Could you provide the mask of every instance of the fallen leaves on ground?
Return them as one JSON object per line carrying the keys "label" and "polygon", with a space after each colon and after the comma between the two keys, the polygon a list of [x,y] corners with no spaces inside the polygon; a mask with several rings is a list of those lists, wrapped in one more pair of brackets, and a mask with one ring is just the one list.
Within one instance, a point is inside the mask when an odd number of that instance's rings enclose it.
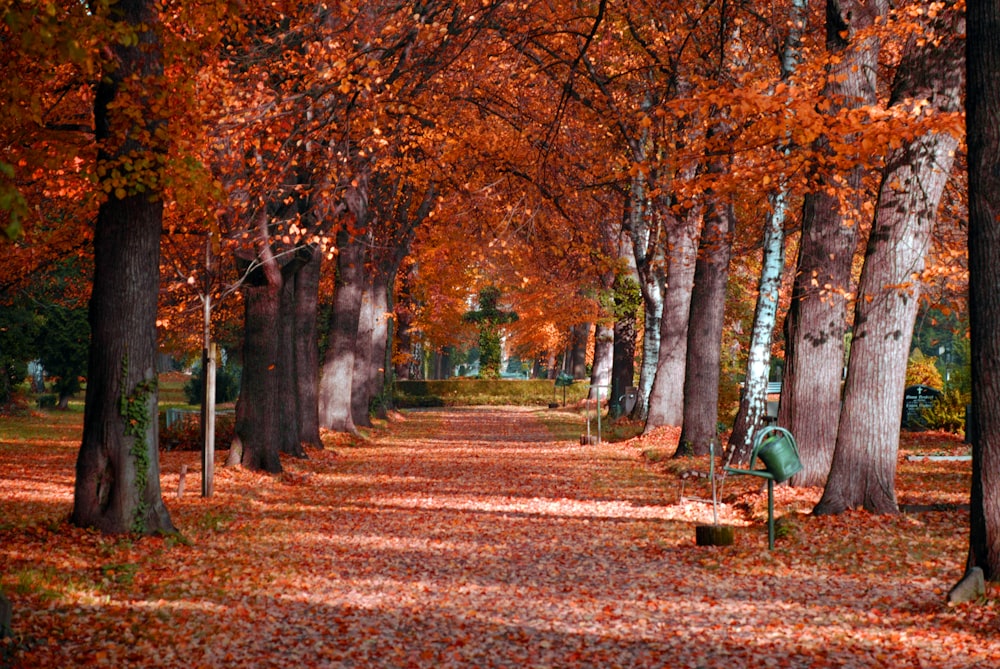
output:
{"label": "fallen leaves on ground", "polygon": [[[651,463],[641,454],[650,444],[640,440],[592,445],[553,440],[535,410],[480,408],[412,412],[363,439],[327,438],[335,450],[311,450],[307,460],[285,459],[286,473],[272,476],[219,466],[212,499],[199,497],[199,453],[165,453],[161,464],[164,496],[183,537],[110,537],[69,526],[75,451],[69,444],[0,444],[0,588],[13,600],[15,637],[0,645],[0,666],[335,667],[996,667],[1000,661],[997,601],[948,609],[944,593],[962,575],[968,515],[959,510],[889,517],[856,512],[817,518],[807,515],[820,490],[776,487],[776,507],[786,519],[775,551],[766,550],[766,493],[752,477],[730,477],[719,492],[721,521],[739,526],[736,546],[695,547],[693,525],[713,519],[708,480],[677,477],[679,470],[705,468],[706,462]],[[968,462],[902,463],[900,497],[933,502],[959,499],[968,485]],[[176,498],[180,465],[188,465],[186,495]]]}

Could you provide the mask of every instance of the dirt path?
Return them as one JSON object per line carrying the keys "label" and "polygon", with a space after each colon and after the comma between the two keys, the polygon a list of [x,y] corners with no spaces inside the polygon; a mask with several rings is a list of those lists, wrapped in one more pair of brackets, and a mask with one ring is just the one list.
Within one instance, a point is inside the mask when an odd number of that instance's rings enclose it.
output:
{"label": "dirt path", "polygon": [[[591,447],[552,439],[535,411],[493,408],[411,412],[379,439],[286,462],[287,473],[277,478],[222,468],[211,501],[190,494],[167,503],[192,545],[157,539],[116,542],[65,526],[8,535],[24,545],[0,550],[15,575],[6,581],[15,601],[15,628],[24,636],[13,666],[328,667],[999,667],[996,608],[958,615],[941,604],[950,576],[941,538],[949,529],[933,520],[920,529],[925,535],[896,574],[878,559],[879,545],[913,520],[816,519],[769,554],[761,524],[741,528],[736,547],[696,548],[690,507],[678,504],[679,482],[645,468],[633,447],[609,444]],[[35,571],[63,585],[20,597],[10,585]],[[178,465],[197,462],[197,453],[164,455],[164,491],[174,490]]]}
{"label": "dirt path", "polygon": [[615,445],[589,446],[554,441],[530,411],[471,409],[412,413],[394,435],[360,456],[354,474],[366,478],[363,495],[348,494],[336,532],[325,537],[335,554],[329,557],[330,578],[317,588],[310,587],[297,625],[325,627],[350,640],[334,657],[345,666],[494,667],[818,667],[986,666],[1000,646],[943,648],[922,629],[906,629],[941,604],[933,583],[887,584],[877,575],[855,576],[812,573],[808,555],[762,555],[765,542],[760,526],[745,529],[740,549],[695,548],[689,509],[677,506],[678,484],[647,472],[631,449]]}

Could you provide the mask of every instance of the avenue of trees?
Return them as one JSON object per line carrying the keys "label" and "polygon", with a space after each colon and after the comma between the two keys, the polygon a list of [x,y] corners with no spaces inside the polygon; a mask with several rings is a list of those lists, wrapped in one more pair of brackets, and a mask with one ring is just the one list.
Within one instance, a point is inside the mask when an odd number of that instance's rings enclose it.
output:
{"label": "avenue of trees", "polygon": [[[765,415],[767,383],[778,359],[784,372],[778,421],[796,435],[805,468],[791,483],[825,488],[815,513],[896,512],[895,470],[906,367],[920,305],[968,302],[971,336],[974,475],[969,563],[1000,579],[1000,456],[997,392],[996,218],[989,196],[996,191],[998,9],[983,2],[964,2],[728,2],[430,0],[422,3],[66,1],[1,3],[0,228],[5,235],[0,300],[12,305],[53,271],[77,273],[45,301],[68,310],[90,301],[84,432],[77,468],[73,522],[110,532],[174,530],[159,490],[156,361],[162,346],[195,352],[219,338],[238,342],[243,375],[228,463],[271,472],[320,443],[320,429],[354,432],[391,399],[392,378],[414,368],[414,350],[436,355],[478,342],[490,375],[501,339],[522,359],[587,377],[614,404],[634,384],[639,395],[633,415],[648,430],[682,425],[677,454],[706,454],[719,435],[719,396],[739,378],[744,386],[725,457],[743,463]],[[0,394],[7,394],[21,370],[5,367]]]}

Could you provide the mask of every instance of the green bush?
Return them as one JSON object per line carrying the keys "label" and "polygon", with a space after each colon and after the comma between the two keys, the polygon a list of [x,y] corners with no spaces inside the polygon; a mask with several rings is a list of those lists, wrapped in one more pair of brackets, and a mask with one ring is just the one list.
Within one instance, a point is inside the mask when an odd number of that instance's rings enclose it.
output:
{"label": "green bush", "polygon": [[[555,389],[553,381],[544,379],[522,380],[457,379],[422,381],[397,381],[395,395],[396,405],[400,407],[414,407],[496,405],[543,406],[554,401],[561,403],[563,398],[563,388]],[[566,403],[575,403],[587,396],[588,381],[577,381],[566,389]]]}
{"label": "green bush", "polygon": [[53,304],[47,308],[39,333],[37,347],[40,360],[47,374],[56,377],[52,387],[58,393],[60,406],[66,407],[67,400],[82,389],[80,379],[86,373],[89,354],[90,330],[86,308],[68,308]]}
{"label": "green bush", "polygon": [[[233,362],[227,362],[226,364],[218,366],[216,372],[216,387],[215,400],[217,404],[235,401],[239,395],[241,374],[241,368]],[[203,379],[203,372],[202,367],[199,363],[194,369],[191,377],[184,387],[184,394],[189,404],[201,406]]]}
{"label": "green bush", "polygon": [[924,408],[920,413],[927,428],[933,430],[942,430],[954,433],[965,431],[965,417],[966,407],[971,399],[957,388],[950,388],[945,391],[940,398],[929,407]]}

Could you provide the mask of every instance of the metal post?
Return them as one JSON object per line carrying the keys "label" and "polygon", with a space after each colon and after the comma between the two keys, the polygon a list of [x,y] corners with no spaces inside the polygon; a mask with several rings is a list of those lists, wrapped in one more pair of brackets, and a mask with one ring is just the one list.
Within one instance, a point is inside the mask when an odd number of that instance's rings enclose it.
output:
{"label": "metal post", "polygon": [[596,408],[597,420],[597,443],[601,445],[601,398],[600,389],[601,385],[596,387],[597,397],[597,404]]}
{"label": "metal post", "polygon": [[769,550],[773,550],[775,543],[774,509],[774,482],[773,478],[767,478],[768,494],[768,538]]}
{"label": "metal post", "polygon": [[211,497],[213,493],[214,464],[215,420],[216,364],[215,362],[216,343],[211,343],[203,351],[203,400],[201,416],[201,430],[203,438],[202,453],[202,497]]}

